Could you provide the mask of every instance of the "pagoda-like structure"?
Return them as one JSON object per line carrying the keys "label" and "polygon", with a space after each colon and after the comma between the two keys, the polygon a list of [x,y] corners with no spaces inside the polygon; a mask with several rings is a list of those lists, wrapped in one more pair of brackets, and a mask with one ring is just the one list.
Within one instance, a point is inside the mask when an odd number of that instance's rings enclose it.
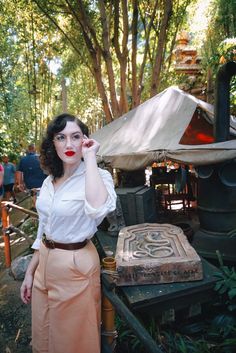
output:
{"label": "pagoda-like structure", "polygon": [[182,31],[177,37],[176,46],[173,52],[173,57],[175,64],[175,70],[177,74],[182,74],[187,75],[186,81],[180,85],[179,84],[180,88],[189,93],[196,96],[198,98],[205,100],[205,87],[202,86],[201,79],[201,57],[199,56],[195,47],[189,45],[190,39],[188,32]]}

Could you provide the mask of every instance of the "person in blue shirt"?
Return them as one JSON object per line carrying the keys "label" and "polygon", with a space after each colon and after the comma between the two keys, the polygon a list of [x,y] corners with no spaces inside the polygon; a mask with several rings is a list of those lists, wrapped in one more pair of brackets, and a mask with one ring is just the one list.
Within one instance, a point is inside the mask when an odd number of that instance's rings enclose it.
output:
{"label": "person in blue shirt", "polygon": [[2,200],[4,192],[3,185],[4,169],[1,163],[0,166],[0,203]]}
{"label": "person in blue shirt", "polygon": [[42,184],[44,180],[47,176],[43,171],[41,168],[40,164],[39,157],[36,153],[35,143],[34,145],[33,143],[28,146],[28,150],[27,155],[21,158],[19,164],[17,168],[17,185],[20,191],[24,191],[26,189],[30,190],[35,189],[41,188]]}
{"label": "person in blue shirt", "polygon": [[4,155],[2,159],[3,160],[4,176],[3,180],[4,194],[4,199],[6,200],[10,200],[8,199],[12,198],[12,200],[16,201],[15,196],[14,189],[15,179],[15,175],[16,169],[14,164],[10,162],[9,161],[9,157],[6,155]]}

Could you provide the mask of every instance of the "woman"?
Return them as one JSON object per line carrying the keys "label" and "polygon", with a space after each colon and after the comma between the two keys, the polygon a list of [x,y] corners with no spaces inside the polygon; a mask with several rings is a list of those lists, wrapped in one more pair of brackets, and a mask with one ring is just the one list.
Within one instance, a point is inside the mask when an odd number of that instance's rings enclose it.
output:
{"label": "woman", "polygon": [[115,208],[116,196],[111,176],[107,171],[99,169],[96,162],[96,153],[100,146],[95,140],[87,138],[88,128],[74,116],[67,114],[58,115],[49,125],[41,147],[41,161],[43,169],[49,173],[42,186],[36,205],[39,216],[39,225],[36,239],[32,246],[35,250],[33,257],[28,267],[21,289],[21,297],[24,303],[30,303],[32,287],[32,344],[34,353],[100,353],[100,266],[98,254],[94,246],[90,240],[105,216]]}
{"label": "woman", "polygon": [[[4,169],[1,163],[0,166],[0,202],[2,201],[4,193],[3,181],[4,177]],[[1,213],[0,218],[0,227],[2,227],[2,218],[1,220],[2,215]],[[0,206],[0,210],[1,212],[1,208]]]}

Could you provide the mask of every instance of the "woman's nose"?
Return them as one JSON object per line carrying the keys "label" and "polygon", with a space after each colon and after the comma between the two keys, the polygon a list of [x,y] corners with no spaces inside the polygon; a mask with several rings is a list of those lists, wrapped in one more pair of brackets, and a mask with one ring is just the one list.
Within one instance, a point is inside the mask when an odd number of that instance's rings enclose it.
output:
{"label": "woman's nose", "polygon": [[66,139],[66,147],[71,147],[72,145],[72,141],[71,137],[67,136]]}

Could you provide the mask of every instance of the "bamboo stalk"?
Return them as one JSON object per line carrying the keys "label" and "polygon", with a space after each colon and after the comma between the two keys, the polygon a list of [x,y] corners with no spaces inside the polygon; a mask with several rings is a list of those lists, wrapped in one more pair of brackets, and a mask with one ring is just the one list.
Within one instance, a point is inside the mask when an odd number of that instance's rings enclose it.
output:
{"label": "bamboo stalk", "polygon": [[[111,303],[105,295],[103,295],[102,298],[102,317],[103,331],[103,335],[107,337],[107,343],[111,345],[115,345],[115,339],[117,335],[115,324],[115,312],[114,308]],[[112,272],[116,270],[116,262],[114,258],[112,257],[104,257],[106,258],[102,259],[102,264],[104,269]]]}

